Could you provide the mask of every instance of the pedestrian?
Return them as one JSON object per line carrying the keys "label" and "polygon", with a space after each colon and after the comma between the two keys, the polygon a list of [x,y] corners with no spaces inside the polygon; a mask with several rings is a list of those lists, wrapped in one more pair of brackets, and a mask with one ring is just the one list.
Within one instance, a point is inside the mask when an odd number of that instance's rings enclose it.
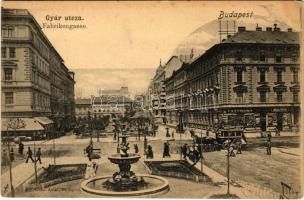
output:
{"label": "pedestrian", "polygon": [[89,158],[89,162],[87,164],[85,175],[85,179],[89,179],[94,177],[96,174],[97,168],[98,170],[98,165],[94,162],[93,162],[91,158]]}
{"label": "pedestrian", "polygon": [[8,165],[9,161],[8,159],[8,155],[6,149],[3,149],[1,160],[1,165]]}
{"label": "pedestrian", "polygon": [[28,159],[31,159],[34,164],[34,159],[32,158],[32,154],[33,154],[31,149],[32,148],[28,147],[27,156],[26,163],[28,163]]}
{"label": "pedestrian", "polygon": [[168,157],[170,157],[170,150],[169,143],[167,142],[164,143],[163,158]]}
{"label": "pedestrian", "polygon": [[276,136],[280,136],[280,132],[278,128],[276,126],[275,128]]}
{"label": "pedestrian", "polygon": [[186,159],[186,158],[188,154],[188,147],[186,142],[182,147],[181,151],[182,151],[183,158]]}
{"label": "pedestrian", "polygon": [[20,155],[23,155],[24,145],[21,140],[19,143],[19,149],[18,150]]}
{"label": "pedestrian", "polygon": [[229,155],[231,157],[235,157],[236,155],[234,151],[234,149],[232,145],[230,145],[228,149]]}
{"label": "pedestrian", "polygon": [[36,153],[36,156],[35,161],[38,162],[38,160],[40,164],[42,164],[41,159],[41,148],[39,147]]}
{"label": "pedestrian", "polygon": [[271,141],[272,137],[271,132],[268,132],[267,135],[267,141]]}
{"label": "pedestrian", "polygon": [[14,151],[12,147],[10,150],[10,160],[11,162],[14,161]]}
{"label": "pedestrian", "polygon": [[267,155],[271,155],[271,140],[268,140],[267,143]]}
{"label": "pedestrian", "polygon": [[154,155],[153,154],[153,150],[151,145],[148,145],[147,149],[146,158],[149,159],[153,159]]}
{"label": "pedestrian", "polygon": [[166,137],[170,137],[169,130],[168,126],[166,129]]}
{"label": "pedestrian", "polygon": [[92,144],[89,144],[86,148],[86,152],[89,159],[92,158],[93,154],[93,148]]}
{"label": "pedestrian", "polygon": [[198,150],[197,146],[194,146],[193,154],[194,160],[194,162],[197,162],[200,158],[200,152]]}
{"label": "pedestrian", "polygon": [[154,125],[153,130],[153,137],[157,136],[156,135],[156,129]]}
{"label": "pedestrian", "polygon": [[236,142],[237,146],[237,154],[242,154],[242,145],[241,140],[239,140]]}
{"label": "pedestrian", "polygon": [[139,151],[138,145],[136,144],[134,144],[134,151],[136,155]]}
{"label": "pedestrian", "polygon": [[174,132],[173,130],[171,136],[174,141]]}

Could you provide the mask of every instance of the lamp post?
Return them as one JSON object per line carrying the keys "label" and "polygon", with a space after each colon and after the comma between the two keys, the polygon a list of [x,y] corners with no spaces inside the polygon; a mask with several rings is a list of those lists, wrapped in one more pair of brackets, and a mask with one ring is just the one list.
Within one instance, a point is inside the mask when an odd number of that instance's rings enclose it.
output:
{"label": "lamp post", "polygon": [[[35,179],[36,187],[38,184],[37,169],[36,154],[36,147],[35,142],[36,138],[36,134],[35,133],[37,132],[34,131],[34,150],[33,148],[34,152],[34,165],[35,175]],[[34,121],[35,123],[37,122],[35,121]]]}
{"label": "lamp post", "polygon": [[229,160],[230,156],[229,153],[230,155],[230,144],[231,146],[230,139],[230,131],[228,131],[228,143],[227,158],[227,194],[229,198],[230,192],[230,164]]}
{"label": "lamp post", "polygon": [[182,160],[182,140],[181,142],[182,136],[182,125],[181,114],[181,110],[178,111],[179,123],[177,129],[178,134],[179,132],[180,138],[179,136],[180,144],[180,160]]}
{"label": "lamp post", "polygon": [[[12,180],[12,167],[11,163],[10,150],[10,141],[8,136],[7,144],[8,154],[7,152],[9,163],[9,169],[10,181],[11,197],[14,197],[14,190]],[[9,125],[8,127],[7,125],[7,135],[8,133]]]}
{"label": "lamp post", "polygon": [[203,174],[203,145],[202,140],[203,142],[202,137],[202,127],[201,130],[201,136],[200,149],[201,163],[201,171]]}

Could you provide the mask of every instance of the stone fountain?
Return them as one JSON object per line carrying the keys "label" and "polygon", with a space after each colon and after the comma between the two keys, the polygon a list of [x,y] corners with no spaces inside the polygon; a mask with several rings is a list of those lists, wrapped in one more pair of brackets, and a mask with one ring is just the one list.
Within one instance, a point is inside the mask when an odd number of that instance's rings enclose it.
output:
{"label": "stone fountain", "polygon": [[136,176],[134,172],[132,171],[131,170],[131,164],[137,163],[139,160],[141,156],[136,154],[130,154],[127,152],[129,149],[129,143],[127,143],[127,136],[123,135],[122,137],[121,135],[122,141],[122,142],[120,146],[121,153],[119,154],[112,155],[108,157],[111,163],[117,164],[119,168],[119,172],[115,172],[112,177],[112,178],[107,180],[104,184],[105,188],[114,190],[115,191],[136,191],[140,188],[144,187],[146,184],[142,176]]}
{"label": "stone fountain", "polygon": [[81,184],[81,188],[84,192],[95,195],[102,196],[122,197],[131,196],[143,196],[150,197],[157,196],[169,190],[169,185],[168,181],[164,178],[158,176],[145,174],[140,174],[136,175],[131,169],[131,165],[137,163],[141,157],[140,155],[136,154],[128,154],[129,147],[129,143],[127,141],[127,135],[123,135],[119,137],[122,138],[122,142],[119,147],[120,153],[108,156],[109,161],[119,166],[119,172],[115,172],[112,176],[104,176],[96,177],[86,180]]}

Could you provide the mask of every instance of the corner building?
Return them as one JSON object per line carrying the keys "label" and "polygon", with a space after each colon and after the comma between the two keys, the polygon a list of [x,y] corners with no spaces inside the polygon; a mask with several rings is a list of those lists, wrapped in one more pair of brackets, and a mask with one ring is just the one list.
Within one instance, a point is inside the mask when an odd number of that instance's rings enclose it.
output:
{"label": "corner building", "polygon": [[[246,133],[257,133],[261,131],[274,131],[276,127],[279,131],[298,131],[299,127],[300,105],[300,90],[299,77],[300,63],[299,56],[300,54],[299,33],[289,29],[283,32],[275,23],[274,27],[268,27],[264,31],[260,26],[253,30],[246,30],[246,27],[238,27],[238,32],[232,36],[228,35],[227,39],[215,45],[187,66],[182,67],[179,71],[185,71],[187,79],[183,81],[183,87],[175,88],[175,105],[179,100],[176,94],[183,94],[183,104],[185,104],[183,109],[175,107],[179,110],[183,113],[183,122],[185,126],[191,129],[210,129],[214,131],[219,127],[240,126],[244,127]],[[165,83],[171,83],[169,78]]]}
{"label": "corner building", "polygon": [[[62,131],[70,128],[75,117],[74,83],[74,73],[69,71],[62,58],[42,31],[41,28],[33,16],[26,9],[8,9],[2,8],[2,20],[1,31],[2,31],[1,46],[1,70],[2,74],[1,85],[1,100],[2,98],[1,109],[2,119],[14,117],[24,118],[28,121],[35,120],[45,126],[44,131],[49,124],[52,124],[52,130],[48,129],[47,131]],[[24,131],[28,133],[35,131],[35,127],[28,126]]]}

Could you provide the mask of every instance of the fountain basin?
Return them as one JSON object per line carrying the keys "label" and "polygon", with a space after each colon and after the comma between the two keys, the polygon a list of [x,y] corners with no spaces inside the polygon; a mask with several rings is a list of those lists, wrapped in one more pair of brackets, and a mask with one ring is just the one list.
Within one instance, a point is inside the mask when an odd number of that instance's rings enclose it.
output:
{"label": "fountain basin", "polygon": [[95,177],[84,181],[81,185],[81,190],[89,194],[101,196],[123,197],[128,196],[152,196],[161,194],[167,192],[169,189],[169,182],[164,178],[158,176],[145,174],[138,174],[138,176],[143,177],[147,183],[148,183],[146,187],[140,188],[139,190],[135,191],[110,191],[103,187],[101,183],[111,178],[111,176],[105,176]]}
{"label": "fountain basin", "polygon": [[136,154],[130,154],[126,157],[124,157],[119,154],[115,154],[115,155],[108,156],[108,158],[112,163],[120,165],[121,164],[132,164],[138,162],[138,160],[139,160],[141,156]]}

